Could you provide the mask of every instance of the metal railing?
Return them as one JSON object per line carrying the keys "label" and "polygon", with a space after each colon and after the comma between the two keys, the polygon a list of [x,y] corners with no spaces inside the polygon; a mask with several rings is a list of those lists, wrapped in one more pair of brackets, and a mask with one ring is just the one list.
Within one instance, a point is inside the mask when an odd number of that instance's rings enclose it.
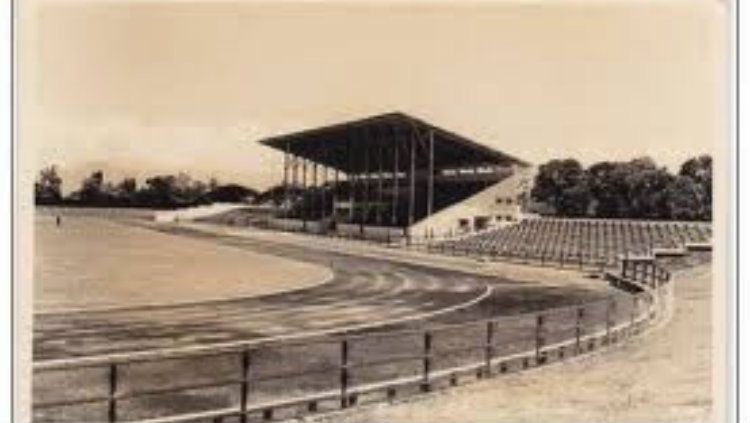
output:
{"label": "metal railing", "polygon": [[156,350],[137,353],[34,362],[34,421],[132,421],[154,423],[198,421],[227,422],[267,421],[305,414],[349,407],[365,402],[391,400],[399,396],[454,386],[466,381],[543,365],[592,351],[638,333],[661,314],[669,275],[652,260],[623,260],[621,273],[609,275],[631,289],[600,300],[517,315],[465,322],[406,327],[390,330],[335,334],[291,341],[250,343],[214,351],[188,348],[167,354]]}

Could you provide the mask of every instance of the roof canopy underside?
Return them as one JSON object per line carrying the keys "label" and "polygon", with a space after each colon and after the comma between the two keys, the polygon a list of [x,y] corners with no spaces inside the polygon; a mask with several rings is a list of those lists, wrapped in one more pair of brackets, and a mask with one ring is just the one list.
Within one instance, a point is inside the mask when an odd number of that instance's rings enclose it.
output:
{"label": "roof canopy underside", "polygon": [[429,124],[421,120],[402,113],[390,113],[359,120],[263,139],[260,143],[322,165],[348,173],[389,172],[395,170],[407,170],[410,166],[410,156],[413,147],[416,169],[427,169],[430,159],[430,136],[433,140],[434,170],[462,168],[517,165],[528,166],[526,162],[482,145],[456,134]]}

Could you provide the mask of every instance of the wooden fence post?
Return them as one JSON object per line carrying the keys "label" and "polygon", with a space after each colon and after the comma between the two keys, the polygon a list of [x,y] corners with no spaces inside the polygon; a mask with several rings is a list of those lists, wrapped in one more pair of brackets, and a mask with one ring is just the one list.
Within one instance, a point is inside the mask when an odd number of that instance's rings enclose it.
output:
{"label": "wooden fence post", "polygon": [[424,349],[423,354],[423,379],[422,383],[421,388],[423,392],[428,392],[430,389],[431,356],[432,354],[432,336],[429,331],[425,331],[423,338],[423,345]]}
{"label": "wooden fence post", "polygon": [[607,305],[605,313],[605,319],[606,335],[605,340],[606,338],[606,344],[609,345],[611,340],[611,317],[613,300],[611,298],[607,300]]}
{"label": "wooden fence post", "polygon": [[243,349],[241,357],[241,382],[240,405],[240,423],[247,423],[247,408],[249,392],[249,381],[250,359],[250,354],[248,349]]}
{"label": "wooden fence post", "polygon": [[581,342],[581,337],[583,329],[583,321],[585,314],[585,308],[580,306],[577,308],[576,323],[576,344],[575,351],[576,349],[576,354],[580,354],[581,350],[580,344]]}
{"label": "wooden fence post", "polygon": [[610,302],[609,310],[610,310],[608,318],[610,329],[610,336],[608,340],[608,344],[612,342],[612,337],[615,337],[614,341],[617,342],[618,335],[617,333],[613,334],[611,333],[612,329],[616,322],[616,315],[618,307],[617,299],[613,297]]}
{"label": "wooden fence post", "polygon": [[108,422],[113,423],[117,421],[117,398],[116,398],[118,386],[118,369],[117,364],[111,363],[109,366],[109,379],[108,402]]}
{"label": "wooden fence post", "polygon": [[637,295],[633,295],[632,300],[631,312],[630,319],[630,328],[629,333],[630,331],[631,337],[635,332],[635,320],[636,314],[638,307],[638,302],[639,298]]}
{"label": "wooden fence post", "polygon": [[485,360],[485,364],[486,376],[491,376],[492,372],[492,359],[494,355],[494,332],[495,322],[489,321],[486,326],[486,341]]}
{"label": "wooden fence post", "polygon": [[535,350],[536,362],[538,366],[542,361],[542,356],[541,349],[543,348],[544,342],[543,333],[544,317],[542,314],[538,314],[536,320],[536,324],[535,333],[536,335]]}
{"label": "wooden fence post", "polygon": [[348,405],[348,392],[349,378],[348,361],[349,355],[348,346],[348,342],[345,338],[341,341],[340,352],[341,355],[340,360],[340,390],[341,408],[346,408]]}

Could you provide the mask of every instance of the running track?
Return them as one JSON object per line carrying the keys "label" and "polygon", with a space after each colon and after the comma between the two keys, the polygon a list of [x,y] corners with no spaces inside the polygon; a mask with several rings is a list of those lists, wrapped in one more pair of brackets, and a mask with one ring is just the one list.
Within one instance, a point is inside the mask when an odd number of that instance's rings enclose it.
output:
{"label": "running track", "polygon": [[35,315],[33,349],[34,361],[181,347],[246,340],[258,340],[270,337],[341,328],[378,322],[412,318],[469,302],[482,296],[489,285],[501,282],[495,279],[453,271],[312,249],[297,245],[204,232],[182,227],[153,228],[174,235],[207,238],[219,243],[332,267],[333,278],[325,284],[299,290],[265,296],[201,303],[154,307],[135,307],[104,311],[86,311]]}

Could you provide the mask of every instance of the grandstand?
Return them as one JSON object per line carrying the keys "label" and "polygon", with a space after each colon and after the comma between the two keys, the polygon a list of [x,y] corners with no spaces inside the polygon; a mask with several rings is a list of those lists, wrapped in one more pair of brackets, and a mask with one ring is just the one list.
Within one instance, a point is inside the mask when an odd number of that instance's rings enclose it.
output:
{"label": "grandstand", "polygon": [[284,153],[283,180],[283,201],[270,225],[275,228],[360,236],[364,238],[392,238],[419,236],[446,236],[470,232],[519,220],[521,212],[521,196],[525,191],[524,176],[529,167],[526,162],[402,113],[390,113],[358,120],[265,139],[259,142]]}
{"label": "grandstand", "polygon": [[615,265],[619,257],[625,254],[651,256],[656,251],[683,249],[686,245],[710,242],[712,234],[711,223],[699,222],[640,221],[630,220],[538,218],[525,220],[517,224],[468,236],[458,239],[439,242],[430,246],[431,251],[444,252],[454,254],[469,254],[503,258],[515,258],[537,260],[542,262],[575,263],[591,265]]}

